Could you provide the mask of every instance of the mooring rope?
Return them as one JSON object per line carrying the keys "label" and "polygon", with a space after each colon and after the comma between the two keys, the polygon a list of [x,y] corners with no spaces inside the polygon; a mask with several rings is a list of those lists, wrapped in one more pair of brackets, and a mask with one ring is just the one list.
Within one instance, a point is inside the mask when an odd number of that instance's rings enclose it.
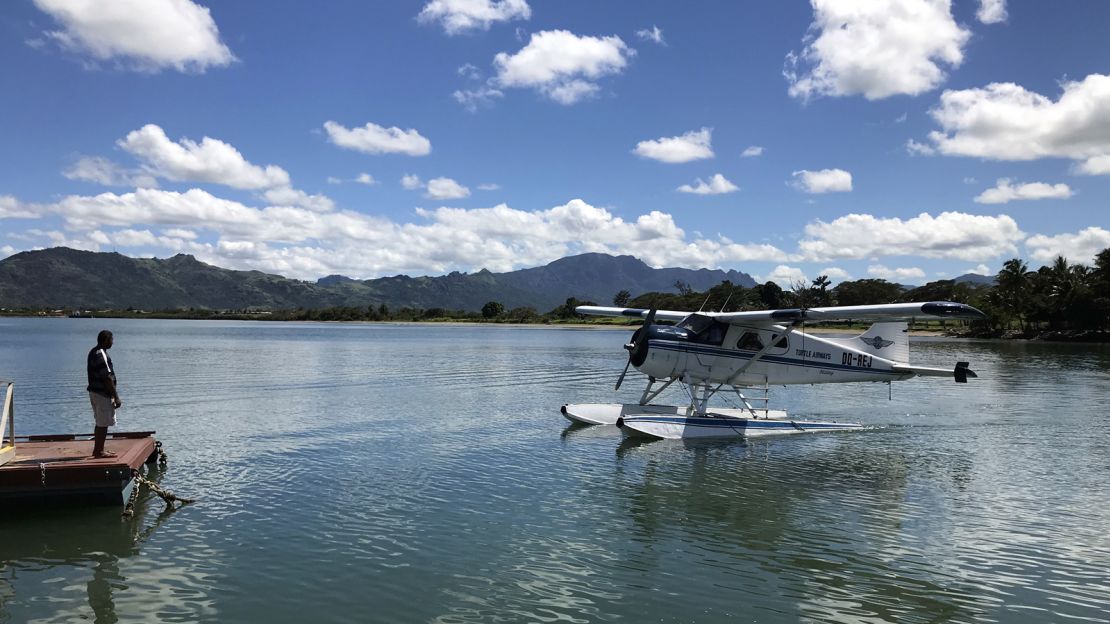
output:
{"label": "mooring rope", "polygon": [[[155,483],[141,475],[138,469],[132,469],[131,475],[135,483],[124,511],[122,513],[122,517],[127,518],[133,517],[135,504],[138,499],[141,490],[144,486],[159,496],[166,504],[166,511],[172,511],[195,501],[194,499],[179,497]],[[166,454],[162,447],[161,442],[157,442],[155,451],[158,455],[159,464],[163,468],[167,467],[168,459]],[[175,501],[182,504],[178,507],[174,506]]]}

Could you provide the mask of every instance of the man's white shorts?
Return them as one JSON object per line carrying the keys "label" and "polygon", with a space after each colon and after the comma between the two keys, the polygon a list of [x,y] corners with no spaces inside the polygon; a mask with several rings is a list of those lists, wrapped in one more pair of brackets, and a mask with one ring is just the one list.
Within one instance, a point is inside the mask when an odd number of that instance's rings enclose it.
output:
{"label": "man's white shorts", "polygon": [[116,425],[115,410],[112,399],[94,392],[89,392],[90,399],[93,411],[96,427],[107,427]]}

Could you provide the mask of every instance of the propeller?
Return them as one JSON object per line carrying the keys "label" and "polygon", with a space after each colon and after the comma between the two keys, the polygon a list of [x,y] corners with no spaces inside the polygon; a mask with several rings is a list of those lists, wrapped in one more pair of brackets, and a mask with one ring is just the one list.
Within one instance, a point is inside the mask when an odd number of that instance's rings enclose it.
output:
{"label": "propeller", "polygon": [[638,366],[646,360],[647,350],[647,346],[650,328],[654,320],[656,313],[656,308],[651,308],[642,326],[635,331],[632,337],[632,341],[624,345],[624,348],[629,351],[629,358],[617,381],[614,389],[619,390],[630,366],[634,364]]}

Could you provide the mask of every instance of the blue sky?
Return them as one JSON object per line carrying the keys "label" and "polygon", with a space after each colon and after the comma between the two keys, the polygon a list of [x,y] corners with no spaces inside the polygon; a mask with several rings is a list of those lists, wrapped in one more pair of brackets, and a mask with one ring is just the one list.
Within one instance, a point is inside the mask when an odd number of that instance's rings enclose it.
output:
{"label": "blue sky", "polygon": [[185,252],[222,267],[264,270],[307,280],[334,273],[360,277],[524,268],[585,251],[633,254],[656,266],[736,268],[783,284],[828,273],[835,280],[878,277],[912,285],[970,272],[993,273],[1012,256],[1038,266],[1058,254],[1083,263],[1110,243],[1110,4],[1096,0],[1063,3],[919,0],[815,0],[808,2],[527,2],[523,0],[425,0],[417,2],[223,2],[179,0],[37,0],[2,3],[0,15],[0,256],[57,245],[159,258]]}

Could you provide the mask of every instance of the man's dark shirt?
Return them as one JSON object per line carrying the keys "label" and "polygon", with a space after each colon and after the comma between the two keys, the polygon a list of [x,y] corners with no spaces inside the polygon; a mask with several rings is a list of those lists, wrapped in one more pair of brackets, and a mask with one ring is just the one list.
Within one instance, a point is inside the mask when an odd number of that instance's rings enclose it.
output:
{"label": "man's dark shirt", "polygon": [[105,349],[95,347],[88,353],[87,364],[88,387],[86,391],[93,392],[111,398],[112,394],[104,381],[104,377],[110,377],[114,385],[116,381],[113,362]]}

